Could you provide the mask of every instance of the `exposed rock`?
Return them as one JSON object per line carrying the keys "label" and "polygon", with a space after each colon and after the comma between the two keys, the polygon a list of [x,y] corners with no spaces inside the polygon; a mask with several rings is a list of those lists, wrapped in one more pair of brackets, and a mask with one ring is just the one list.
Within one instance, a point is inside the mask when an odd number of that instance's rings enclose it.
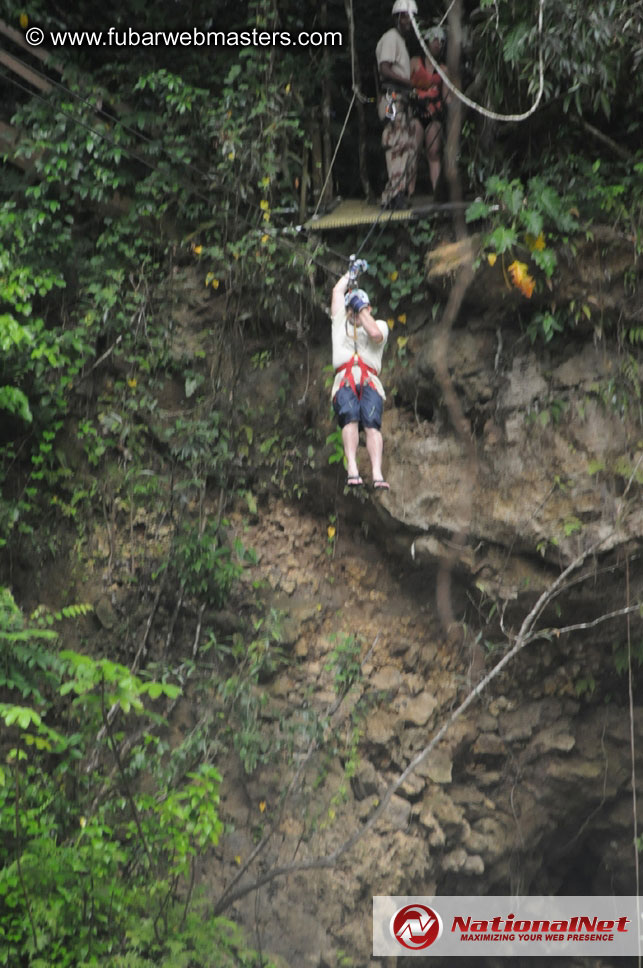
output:
{"label": "exposed rock", "polygon": [[424,692],[413,698],[402,700],[397,707],[399,716],[403,722],[411,723],[417,726],[425,726],[437,708],[437,701],[429,692]]}
{"label": "exposed rock", "polygon": [[385,666],[378,669],[371,678],[371,684],[374,689],[392,694],[397,693],[402,681],[402,676],[399,670],[393,666]]}
{"label": "exposed rock", "polygon": [[376,710],[368,716],[366,727],[366,739],[370,742],[382,746],[389,744],[395,735],[398,719],[394,714],[386,710]]}
{"label": "exposed rock", "polygon": [[416,773],[412,773],[402,785],[401,789],[405,796],[416,799],[426,786],[426,780]]}
{"label": "exposed rock", "polygon": [[481,733],[474,744],[473,751],[474,755],[482,757],[500,757],[506,755],[506,744],[497,734],[491,733]]}
{"label": "exposed rock", "polygon": [[382,816],[376,824],[376,829],[380,832],[388,830],[397,830],[402,831],[408,828],[411,815],[411,805],[409,801],[400,796],[393,794]]}
{"label": "exposed rock", "polygon": [[422,802],[422,812],[427,811],[436,818],[448,836],[452,837],[456,834],[461,834],[463,830],[468,830],[469,826],[466,820],[464,810],[459,806],[440,788],[432,788],[426,793]]}
{"label": "exposed rock", "polygon": [[570,730],[571,723],[564,721],[560,722],[540,732],[532,739],[529,750],[540,754],[555,751],[569,752],[574,748],[576,741]]}
{"label": "exposed rock", "polygon": [[446,843],[446,835],[430,807],[426,803],[421,806],[418,817],[420,824],[429,831],[428,841],[430,845],[435,848],[442,848]]}
{"label": "exposed rock", "polygon": [[447,750],[440,748],[431,752],[426,759],[419,764],[416,771],[420,776],[428,778],[435,783],[445,785],[451,783],[453,765],[451,757]]}
{"label": "exposed rock", "polygon": [[103,628],[107,630],[113,629],[117,621],[117,616],[111,602],[107,596],[101,596],[94,605],[94,611],[97,618]]}
{"label": "exposed rock", "polygon": [[[496,334],[479,321],[469,320],[466,327],[451,331],[449,361],[453,383],[468,418],[486,417],[478,429],[485,445],[477,451],[474,476],[467,449],[448,424],[404,421],[398,413],[387,436],[393,487],[385,506],[393,525],[408,532],[408,553],[418,566],[448,561],[490,595],[510,600],[545,589],[551,579],[551,566],[571,562],[578,552],[580,533],[585,547],[600,540],[602,554],[643,538],[643,512],[632,491],[624,504],[618,497],[628,467],[633,474],[640,454],[640,431],[634,419],[603,401],[622,364],[614,348],[595,348],[591,342],[570,343],[554,367],[543,353],[504,338],[503,365],[498,366]],[[436,381],[433,358],[433,338],[430,332],[417,339],[418,350],[412,371],[404,376],[403,387],[408,386],[409,406],[418,407],[418,395],[425,394],[433,407]],[[564,466],[565,487],[555,486]]]}
{"label": "exposed rock", "polygon": [[468,856],[465,850],[460,847],[444,855],[441,860],[441,867],[444,872],[458,872],[462,871],[466,864]]}
{"label": "exposed rock", "polygon": [[467,874],[478,876],[482,876],[485,871],[485,867],[484,862],[479,855],[468,855],[463,866],[463,872]]}
{"label": "exposed rock", "polygon": [[361,801],[368,797],[373,797],[381,793],[385,783],[371,762],[361,758],[356,767],[351,783],[356,799]]}

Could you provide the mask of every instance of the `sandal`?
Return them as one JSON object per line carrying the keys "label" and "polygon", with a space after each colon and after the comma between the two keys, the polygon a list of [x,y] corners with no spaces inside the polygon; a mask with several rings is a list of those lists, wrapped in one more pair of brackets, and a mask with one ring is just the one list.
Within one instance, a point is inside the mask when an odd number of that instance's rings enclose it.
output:
{"label": "sandal", "polygon": [[348,476],[346,480],[346,486],[351,487],[358,487],[363,486],[363,479],[358,475],[354,475],[352,476]]}
{"label": "sandal", "polygon": [[385,480],[381,479],[373,480],[373,488],[376,489],[386,490],[390,490],[390,484]]}

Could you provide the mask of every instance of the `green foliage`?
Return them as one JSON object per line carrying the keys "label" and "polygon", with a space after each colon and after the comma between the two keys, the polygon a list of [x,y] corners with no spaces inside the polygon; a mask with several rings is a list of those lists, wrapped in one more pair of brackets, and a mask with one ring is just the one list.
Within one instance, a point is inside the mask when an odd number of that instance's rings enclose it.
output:
{"label": "green foliage", "polygon": [[343,445],[341,428],[337,427],[334,431],[329,434],[326,439],[326,446],[332,446],[332,451],[329,455],[328,460],[329,465],[342,463],[346,468],[346,463]]}
{"label": "green foliage", "polygon": [[426,283],[426,273],[424,263],[425,256],[435,237],[435,230],[431,225],[411,223],[394,231],[389,229],[371,241],[368,254],[369,269],[368,276],[374,276],[373,282],[364,280],[374,305],[380,304],[380,315],[389,309],[394,311],[402,304],[420,303],[425,299]]}
{"label": "green foliage", "polygon": [[[28,626],[7,589],[0,589],[0,632],[6,666],[21,669],[21,679],[4,683],[6,689],[28,696],[39,707],[0,702],[0,718],[4,725],[6,764],[0,771],[0,838],[5,852],[0,875],[0,965],[57,968],[85,965],[128,966],[252,966],[257,962],[238,929],[225,919],[209,917],[204,899],[192,895],[194,859],[218,843],[224,828],[218,814],[220,773],[204,758],[172,783],[155,786],[152,779],[167,779],[163,766],[164,748],[143,724],[144,760],[125,763],[117,747],[108,707],[154,722],[145,700],[176,698],[181,690],[169,682],[144,681],[120,664],[66,650],[26,665],[21,649],[26,643],[42,656],[41,641],[52,643],[55,634],[48,621],[83,616],[87,607],[74,605],[53,615],[41,609]],[[88,776],[84,765],[96,742],[96,725],[102,721],[117,769],[111,781],[104,772]],[[46,725],[45,719],[68,693],[75,695],[63,734]],[[145,792],[132,792],[130,778],[145,769]]]}
{"label": "green foliage", "polygon": [[525,189],[520,179],[509,180],[495,175],[486,180],[486,200],[477,200],[467,208],[466,217],[469,222],[484,218],[492,223],[482,239],[482,251],[501,258],[505,273],[510,259],[528,255],[534,265],[542,271],[546,279],[551,279],[557,263],[555,252],[547,244],[547,235],[557,241],[578,227],[578,222],[571,211],[572,203],[557,193],[555,189],[540,176],[530,179]]}
{"label": "green foliage", "polygon": [[333,671],[335,691],[339,694],[345,694],[361,678],[361,652],[362,644],[360,638],[351,633],[333,637],[333,646],[325,667],[329,671]]}
{"label": "green foliage", "polygon": [[267,701],[267,694],[258,687],[260,683],[275,673],[285,660],[281,645],[281,614],[272,608],[267,616],[254,620],[254,636],[249,643],[240,635],[234,635],[231,645],[216,644],[218,652],[227,658],[231,665],[219,684],[219,693],[224,705],[223,717],[235,748],[247,773],[252,773],[260,763],[266,762],[275,750],[271,739],[263,727],[261,715]]}
{"label": "green foliage", "polygon": [[235,540],[233,549],[221,539],[226,521],[221,528],[216,522],[207,520],[201,530],[192,525],[184,524],[178,531],[175,542],[175,565],[179,581],[188,595],[196,597],[216,608],[221,608],[225,603],[233,584],[243,572],[243,563],[246,558],[252,559],[252,553],[246,553],[240,541]]}
{"label": "green foliage", "polygon": [[[611,119],[616,107],[630,116],[636,105],[635,84],[624,90],[620,82],[628,64],[638,59],[637,44],[636,14],[631,4],[620,4],[613,0],[590,0],[582,3],[554,0],[544,6],[542,51],[545,73],[545,100],[553,102],[560,97],[564,114],[592,114]],[[525,1],[491,3],[480,4],[486,15],[477,19],[472,31],[472,43],[477,55],[477,67],[484,86],[482,102],[494,105],[494,109],[512,113],[528,98],[532,101],[539,86],[539,56],[541,52],[538,31],[538,7]],[[520,82],[521,91],[517,90],[516,79]]]}
{"label": "green foliage", "polygon": [[550,342],[557,333],[561,333],[564,329],[564,324],[556,313],[549,312],[540,312],[533,315],[527,328],[527,332],[532,343],[536,342],[539,335],[546,343]]}

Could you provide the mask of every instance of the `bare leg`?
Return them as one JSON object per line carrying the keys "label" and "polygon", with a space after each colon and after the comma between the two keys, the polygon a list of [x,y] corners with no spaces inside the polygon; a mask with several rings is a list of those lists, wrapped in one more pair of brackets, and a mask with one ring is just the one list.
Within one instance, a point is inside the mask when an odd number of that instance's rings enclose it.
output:
{"label": "bare leg", "polygon": [[356,460],[357,451],[359,443],[359,427],[357,422],[351,422],[342,427],[342,438],[347,465],[347,473],[348,477],[358,477],[359,473]]}
{"label": "bare leg", "polygon": [[382,466],[383,442],[381,431],[375,428],[365,428],[366,444],[367,450],[370,458],[372,470],[372,476],[374,481],[383,480]]}
{"label": "bare leg", "polygon": [[433,121],[427,127],[424,138],[432,188],[435,191],[440,175],[441,167],[442,129],[441,122]]}
{"label": "bare leg", "polygon": [[407,185],[407,193],[409,197],[412,197],[415,191],[417,174],[417,163],[419,156],[423,138],[423,129],[419,120],[415,117],[411,123],[410,128],[412,160],[409,166],[409,175]]}

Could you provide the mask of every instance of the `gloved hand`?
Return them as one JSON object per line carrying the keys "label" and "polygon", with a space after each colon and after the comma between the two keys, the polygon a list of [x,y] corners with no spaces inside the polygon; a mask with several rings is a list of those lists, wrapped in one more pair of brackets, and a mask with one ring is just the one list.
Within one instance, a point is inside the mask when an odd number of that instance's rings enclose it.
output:
{"label": "gloved hand", "polygon": [[362,259],[355,259],[355,257],[351,255],[349,262],[349,278],[351,282],[355,282],[360,273],[367,271],[368,267],[368,263]]}

